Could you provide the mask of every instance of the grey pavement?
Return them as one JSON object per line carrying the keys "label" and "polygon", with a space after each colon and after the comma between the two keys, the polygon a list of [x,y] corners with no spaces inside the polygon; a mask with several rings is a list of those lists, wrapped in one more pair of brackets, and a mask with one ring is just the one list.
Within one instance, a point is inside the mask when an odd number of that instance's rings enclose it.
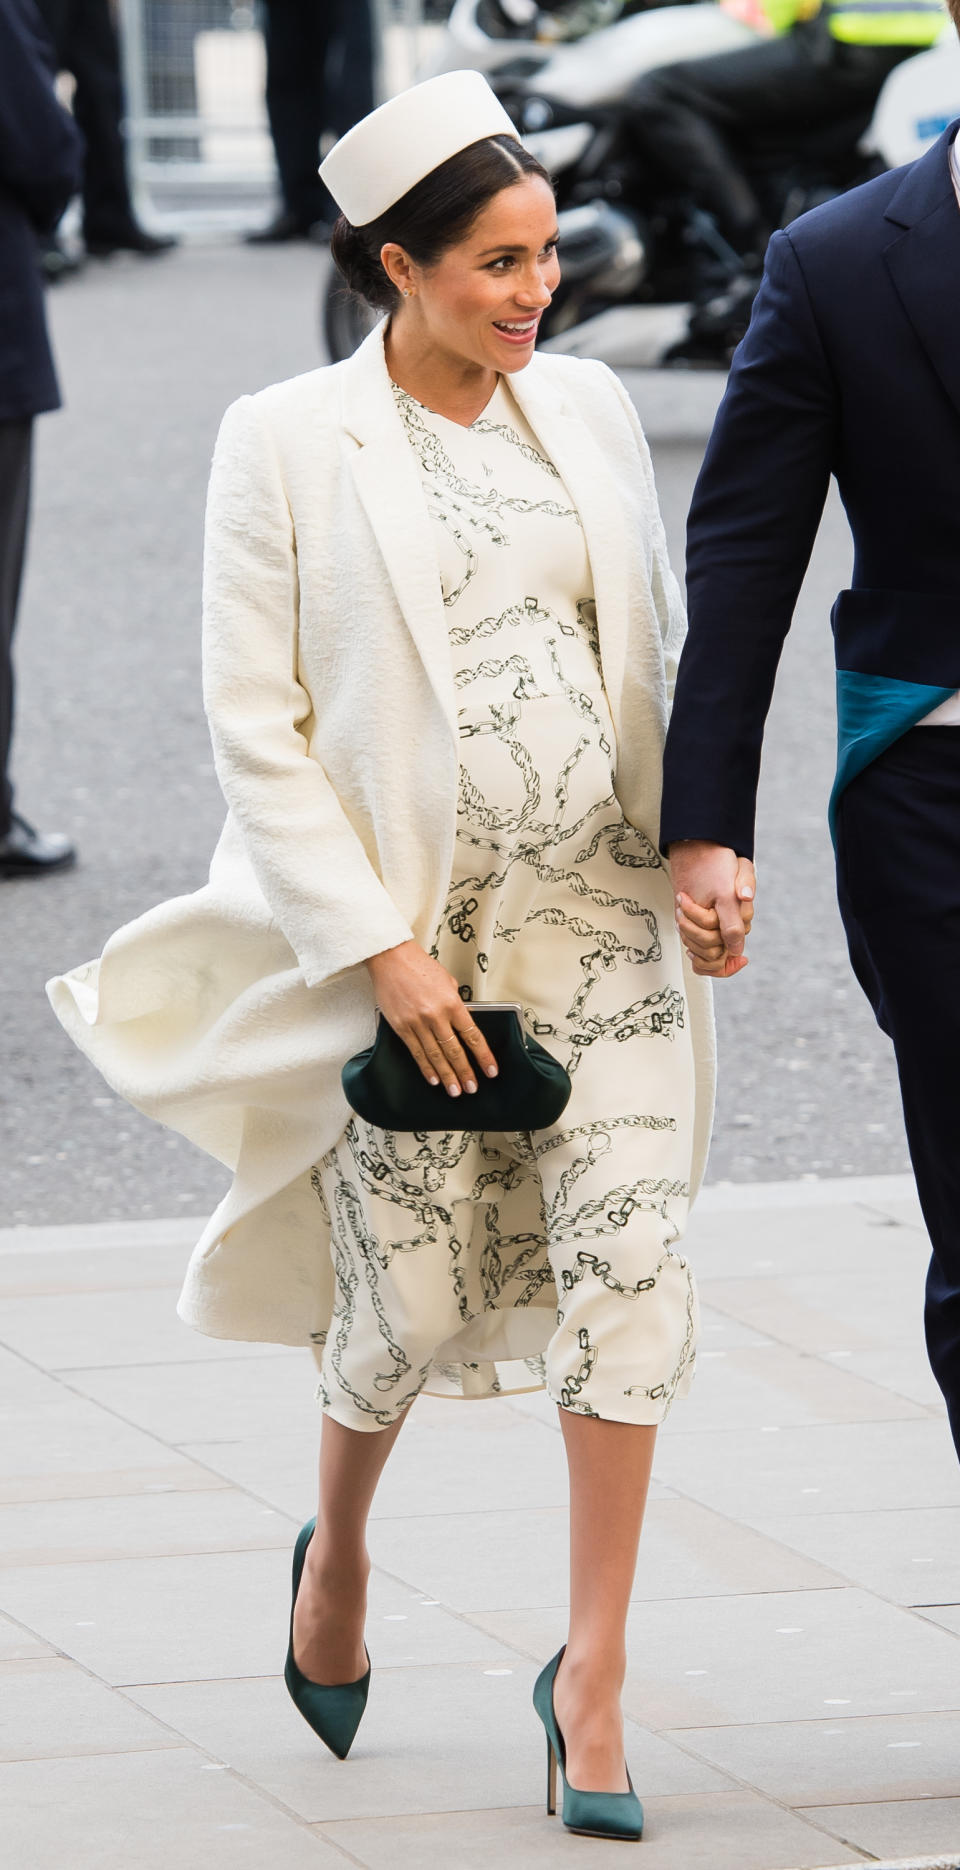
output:
{"label": "grey pavement", "polygon": [[[175,1320],[176,1287],[197,1220],[180,1219],[11,1229],[0,1233],[0,1409],[15,1429],[0,1442],[0,1817],[6,1870],[223,1870],[274,1863],[276,1870],[477,1870],[626,1864],[625,1846],[571,1837],[544,1813],[542,1736],[529,1703],[533,1676],[565,1634],[566,1476],[555,1411],[541,1393],[471,1405],[420,1399],[388,1465],[372,1518],[371,1701],[348,1762],[335,1762],[296,1714],[282,1686],[292,1539],[312,1507],[318,1416],[308,1353],[199,1339]],[[647,1814],[642,1870],[802,1870],[859,1864],[960,1866],[960,1475],[922,1344],[919,1309],[927,1245],[906,1176],[709,1189],[688,1237],[705,1301],[702,1362],[691,1400],[676,1406],[662,1435],[629,1622],[628,1759]]]}
{"label": "grey pavement", "polygon": [[[48,1011],[41,987],[47,975],[94,956],[113,929],[163,897],[202,884],[222,816],[198,694],[199,566],[204,485],[219,416],[232,397],[319,362],[316,310],[324,258],[309,246],[265,253],[235,245],[189,246],[162,260],[100,263],[50,296],[68,408],[40,422],[36,513],[20,636],[17,764],[20,804],[29,817],[76,833],[83,861],[73,875],[0,887],[0,986],[4,1068],[0,1078],[0,1222],[61,1223],[204,1213],[219,1199],[224,1178],[217,1166],[118,1102],[65,1039]],[[750,970],[718,993],[723,1074],[710,1178],[743,1181],[904,1171],[907,1163],[891,1057],[850,975],[834,901],[825,815],[833,747],[833,682],[827,617],[834,593],[849,577],[850,548],[841,511],[831,503],[803,597],[772,716],[761,809],[759,913]],[[621,370],[651,434],[667,526],[680,567],[685,511],[723,379],[714,375],[677,376],[646,368],[664,324],[643,314],[607,321],[591,339]]]}

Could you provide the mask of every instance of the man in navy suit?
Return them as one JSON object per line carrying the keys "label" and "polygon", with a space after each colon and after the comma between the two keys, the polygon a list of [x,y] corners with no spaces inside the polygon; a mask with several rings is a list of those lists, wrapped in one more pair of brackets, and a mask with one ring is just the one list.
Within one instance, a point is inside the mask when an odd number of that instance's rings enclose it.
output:
{"label": "man in navy suit", "polygon": [[[960,154],[955,121],[923,158],[820,208],[773,236],[749,332],[738,352],[696,489],[689,522],[688,589],[690,620],[667,745],[661,837],[677,886],[679,926],[699,971],[729,976],[740,968],[752,901],[754,814],[764,725],[784,641],[815,537],[831,475],[836,477],[856,544],[852,584],[834,606],[839,732],[838,772],[831,801],[840,905],[854,970],[896,1052],[909,1145],[932,1249],[925,1313],[928,1352],[960,1447]],[[948,1],[960,28],[960,0]]]}
{"label": "man in navy suit", "polygon": [[25,549],[30,490],[33,421],[37,414],[59,407],[60,398],[46,329],[37,237],[51,233],[82,178],[82,141],[70,116],[54,95],[54,53],[33,0],[0,0],[0,878],[42,874],[73,862],[74,851],[64,836],[41,836],[15,812],[7,771],[13,720],[13,677],[11,651]]}

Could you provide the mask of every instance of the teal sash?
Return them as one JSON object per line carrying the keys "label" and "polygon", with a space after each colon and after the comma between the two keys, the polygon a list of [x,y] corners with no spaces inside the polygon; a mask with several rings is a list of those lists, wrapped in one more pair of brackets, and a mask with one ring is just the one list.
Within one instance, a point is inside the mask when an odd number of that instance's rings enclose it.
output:
{"label": "teal sash", "polygon": [[896,740],[956,692],[955,688],[930,685],[843,670],[837,670],[838,755],[837,770],[828,810],[831,835],[835,843],[837,803],[842,792],[851,780]]}

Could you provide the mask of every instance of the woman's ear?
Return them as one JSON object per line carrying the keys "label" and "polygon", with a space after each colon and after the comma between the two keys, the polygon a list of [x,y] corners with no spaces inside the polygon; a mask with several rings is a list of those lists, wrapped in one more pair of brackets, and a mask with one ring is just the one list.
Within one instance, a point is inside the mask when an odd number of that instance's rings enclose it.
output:
{"label": "woman's ear", "polygon": [[380,257],[383,268],[394,287],[401,296],[410,296],[414,287],[413,264],[409,256],[402,247],[394,243],[386,243],[381,250]]}

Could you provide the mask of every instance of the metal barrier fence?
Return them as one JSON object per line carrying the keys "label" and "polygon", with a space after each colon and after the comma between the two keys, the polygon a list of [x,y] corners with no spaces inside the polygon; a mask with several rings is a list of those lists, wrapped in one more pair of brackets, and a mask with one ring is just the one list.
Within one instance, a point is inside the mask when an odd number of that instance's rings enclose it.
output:
{"label": "metal barrier fence", "polygon": [[[264,101],[265,48],[255,3],[245,0],[118,0],[127,106],[126,123],[131,181],[138,209],[152,223],[179,229],[238,225],[272,196],[275,186],[274,160]],[[380,95],[388,96],[415,80],[429,35],[441,29],[424,23],[422,0],[375,0]]]}

